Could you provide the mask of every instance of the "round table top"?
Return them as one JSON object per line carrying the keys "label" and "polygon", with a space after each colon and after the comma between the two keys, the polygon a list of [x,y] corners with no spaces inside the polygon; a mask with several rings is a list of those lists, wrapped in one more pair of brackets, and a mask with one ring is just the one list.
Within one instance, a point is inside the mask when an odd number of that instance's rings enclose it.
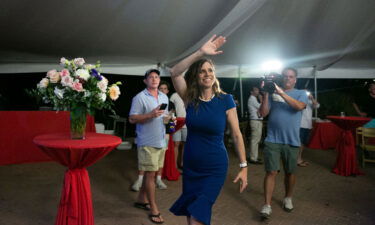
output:
{"label": "round table top", "polygon": [[332,116],[327,116],[328,120],[329,119],[341,128],[347,130],[356,128],[361,126],[365,124],[369,121],[371,120],[371,118],[363,117],[350,117]]}
{"label": "round table top", "polygon": [[61,133],[57,133],[45,134],[37,136],[33,139],[35,144],[49,148],[62,148],[71,149],[94,148],[101,148],[109,146],[115,146],[119,145],[122,141],[119,137],[111,135],[91,132],[86,132],[85,139],[79,140],[75,139],[71,139],[70,134],[71,133],[65,132]]}
{"label": "round table top", "polygon": [[335,120],[344,120],[359,121],[370,121],[371,119],[372,118],[365,117],[361,117],[347,116],[341,117],[343,116],[327,116],[328,119]]}

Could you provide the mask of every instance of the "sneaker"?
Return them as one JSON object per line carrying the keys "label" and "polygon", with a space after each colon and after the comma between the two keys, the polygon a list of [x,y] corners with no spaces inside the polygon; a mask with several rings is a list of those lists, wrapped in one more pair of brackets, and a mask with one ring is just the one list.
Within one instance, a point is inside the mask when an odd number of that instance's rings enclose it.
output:
{"label": "sneaker", "polygon": [[142,185],[142,184],[141,180],[137,179],[133,185],[132,184],[131,190],[137,192],[139,191]]}
{"label": "sneaker", "polygon": [[164,184],[162,180],[157,180],[156,183],[157,188],[162,190],[167,189],[167,185],[165,183]]}
{"label": "sneaker", "polygon": [[288,197],[286,197],[285,199],[284,197],[283,204],[283,209],[287,212],[291,212],[293,209],[292,198]]}
{"label": "sneaker", "polygon": [[264,205],[261,210],[260,212],[260,216],[261,214],[262,219],[268,219],[270,216],[272,212],[272,209],[270,205]]}

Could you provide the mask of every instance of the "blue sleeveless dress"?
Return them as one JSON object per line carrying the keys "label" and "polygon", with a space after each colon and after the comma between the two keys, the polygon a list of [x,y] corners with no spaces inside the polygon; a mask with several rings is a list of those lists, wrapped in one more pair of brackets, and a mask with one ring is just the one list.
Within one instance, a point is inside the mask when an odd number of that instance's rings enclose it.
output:
{"label": "blue sleeveless dress", "polygon": [[211,220],[211,212],[213,204],[218,196],[226,178],[228,163],[228,157],[226,149],[224,145],[224,134],[226,126],[226,110],[236,107],[232,95],[226,94],[222,94],[214,97],[211,101],[207,102],[200,101],[198,108],[190,105],[186,108],[186,122],[188,133],[183,156],[183,189],[182,194],[179,198],[173,205],[170,210],[174,214],[180,216],[191,216],[204,224],[209,225]]}

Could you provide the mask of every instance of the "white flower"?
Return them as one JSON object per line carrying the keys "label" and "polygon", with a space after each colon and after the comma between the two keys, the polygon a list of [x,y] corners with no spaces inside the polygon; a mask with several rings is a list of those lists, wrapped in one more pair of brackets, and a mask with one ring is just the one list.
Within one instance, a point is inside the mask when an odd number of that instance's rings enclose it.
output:
{"label": "white flower", "polygon": [[85,89],[84,94],[85,99],[86,97],[90,97],[91,96],[91,92],[86,90]]}
{"label": "white flower", "polygon": [[75,58],[74,60],[74,64],[78,66],[83,66],[85,62],[86,61],[82,58]]}
{"label": "white flower", "polygon": [[50,81],[46,78],[44,78],[37,84],[37,88],[46,88],[48,86],[49,82]]}
{"label": "white flower", "polygon": [[42,99],[44,103],[49,104],[50,102],[49,98],[47,97],[43,97]]}
{"label": "white flower", "polygon": [[101,90],[102,93],[105,93],[107,89],[108,84],[108,80],[103,76],[102,75],[102,80],[97,83],[97,87]]}
{"label": "white flower", "polygon": [[55,86],[54,92],[56,96],[60,99],[63,99],[65,90],[63,89],[59,89],[56,87]]}
{"label": "white flower", "polygon": [[98,95],[100,99],[104,102],[105,102],[105,101],[107,97],[108,96],[104,93],[99,93]]}
{"label": "white flower", "polygon": [[78,76],[80,78],[84,79],[86,81],[89,79],[90,75],[88,71],[89,70],[83,69],[79,69],[75,72],[76,76]]}
{"label": "white flower", "polygon": [[69,64],[69,62],[66,58],[62,57],[60,60],[60,65],[65,66],[67,64]]}
{"label": "white flower", "polygon": [[73,78],[71,76],[67,75],[65,76],[63,76],[61,80],[61,84],[64,86],[68,87],[72,87],[73,82]]}

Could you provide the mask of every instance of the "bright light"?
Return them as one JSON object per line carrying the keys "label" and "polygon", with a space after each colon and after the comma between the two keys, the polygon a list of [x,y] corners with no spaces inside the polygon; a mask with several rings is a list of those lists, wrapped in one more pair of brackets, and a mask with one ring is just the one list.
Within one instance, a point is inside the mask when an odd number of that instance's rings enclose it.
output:
{"label": "bright light", "polygon": [[263,63],[261,67],[262,67],[263,70],[267,72],[278,72],[282,67],[282,65],[281,61],[277,60],[269,60],[271,61],[267,61]]}
{"label": "bright light", "polygon": [[306,91],[307,96],[310,96],[311,93],[308,91]]}

